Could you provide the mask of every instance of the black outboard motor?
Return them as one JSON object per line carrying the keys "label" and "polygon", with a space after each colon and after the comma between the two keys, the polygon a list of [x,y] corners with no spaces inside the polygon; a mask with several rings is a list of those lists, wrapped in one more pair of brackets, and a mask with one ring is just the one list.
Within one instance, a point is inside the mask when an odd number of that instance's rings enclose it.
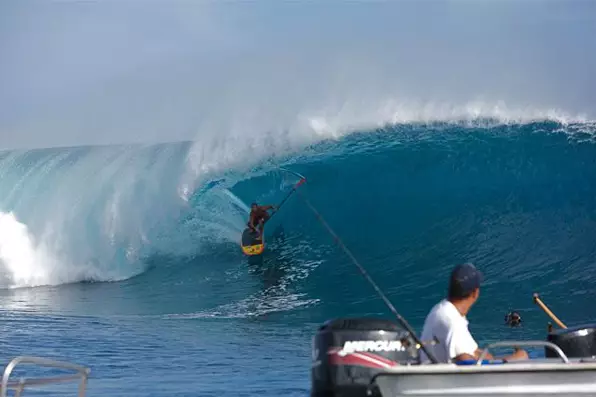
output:
{"label": "black outboard motor", "polygon": [[[547,340],[561,348],[562,351],[569,357],[580,358],[584,358],[596,356],[596,325],[586,325],[584,326],[577,326],[572,328],[560,329],[549,332]],[[558,357],[557,353],[545,346],[545,357]]]}
{"label": "black outboard motor", "polygon": [[380,396],[379,390],[370,389],[370,383],[374,375],[394,366],[419,363],[419,355],[416,343],[409,333],[391,321],[381,319],[361,318],[348,318],[329,321],[322,325],[313,340],[311,380],[311,397],[367,397]]}

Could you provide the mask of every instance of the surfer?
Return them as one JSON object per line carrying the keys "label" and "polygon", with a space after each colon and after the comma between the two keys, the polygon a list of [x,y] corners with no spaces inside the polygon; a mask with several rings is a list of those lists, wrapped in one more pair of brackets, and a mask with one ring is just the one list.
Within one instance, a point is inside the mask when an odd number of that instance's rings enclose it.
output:
{"label": "surfer", "polygon": [[520,326],[522,321],[521,316],[517,311],[513,311],[508,313],[505,317],[505,323],[511,327],[516,327]]}
{"label": "surfer", "polygon": [[256,203],[253,202],[251,205],[251,210],[248,225],[249,228],[258,233],[257,239],[262,239],[262,235],[263,229],[265,222],[269,219],[271,215],[266,211],[271,210],[275,210],[275,206],[270,205],[260,206]]}
{"label": "surfer", "polygon": [[[426,348],[432,349],[435,356],[440,362],[445,363],[469,360],[477,360],[482,352],[478,347],[468,328],[467,314],[479,297],[481,283],[485,280],[483,275],[474,265],[467,263],[455,267],[451,274],[447,298],[436,304],[426,318],[421,337],[421,341],[434,341],[439,342]],[[514,353],[500,359],[507,361],[522,359],[528,359],[528,355],[524,350],[516,348]],[[495,358],[490,354],[486,354],[486,359],[491,360]],[[428,360],[425,353],[421,352],[424,361]]]}

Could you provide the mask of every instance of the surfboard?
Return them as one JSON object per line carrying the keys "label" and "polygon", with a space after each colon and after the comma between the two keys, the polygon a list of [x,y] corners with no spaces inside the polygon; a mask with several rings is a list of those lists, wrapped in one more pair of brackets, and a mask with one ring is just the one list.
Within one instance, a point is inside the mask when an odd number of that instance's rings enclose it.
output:
{"label": "surfboard", "polygon": [[245,254],[250,256],[255,255],[259,255],[263,253],[265,247],[264,242],[264,235],[262,240],[257,239],[258,234],[249,228],[246,228],[242,234],[241,244],[242,250]]}

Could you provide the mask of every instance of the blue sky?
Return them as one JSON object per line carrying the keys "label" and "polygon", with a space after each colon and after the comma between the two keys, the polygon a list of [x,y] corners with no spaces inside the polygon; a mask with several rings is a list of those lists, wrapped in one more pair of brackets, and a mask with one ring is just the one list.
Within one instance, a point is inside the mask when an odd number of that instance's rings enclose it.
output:
{"label": "blue sky", "polygon": [[264,129],[286,128],[301,114],[325,109],[328,116],[348,102],[360,101],[369,114],[381,99],[391,98],[402,103],[438,103],[456,105],[478,100],[490,103],[505,102],[510,109],[561,109],[572,114],[581,113],[596,118],[596,2],[588,0],[524,1],[502,0],[434,1],[202,1],[130,0],[80,1],[4,0],[0,4],[0,148],[200,139],[204,127],[217,125],[221,130],[239,114],[248,114],[243,123],[258,117]]}

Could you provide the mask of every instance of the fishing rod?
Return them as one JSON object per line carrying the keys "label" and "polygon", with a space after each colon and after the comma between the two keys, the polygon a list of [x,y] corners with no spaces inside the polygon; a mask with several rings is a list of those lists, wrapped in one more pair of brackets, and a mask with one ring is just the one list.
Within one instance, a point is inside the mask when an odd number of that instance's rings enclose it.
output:
{"label": "fishing rod", "polygon": [[342,250],[347,254],[363,275],[375,290],[404,328],[409,332],[416,342],[423,350],[433,363],[438,363],[437,358],[433,355],[416,335],[413,329],[408,323],[397,311],[393,305],[372,279],[363,267],[354,256],[337,235],[326,222],[319,212],[314,207],[302,193],[298,191],[299,195],[312,212],[314,213],[318,220],[327,230],[335,240]]}

